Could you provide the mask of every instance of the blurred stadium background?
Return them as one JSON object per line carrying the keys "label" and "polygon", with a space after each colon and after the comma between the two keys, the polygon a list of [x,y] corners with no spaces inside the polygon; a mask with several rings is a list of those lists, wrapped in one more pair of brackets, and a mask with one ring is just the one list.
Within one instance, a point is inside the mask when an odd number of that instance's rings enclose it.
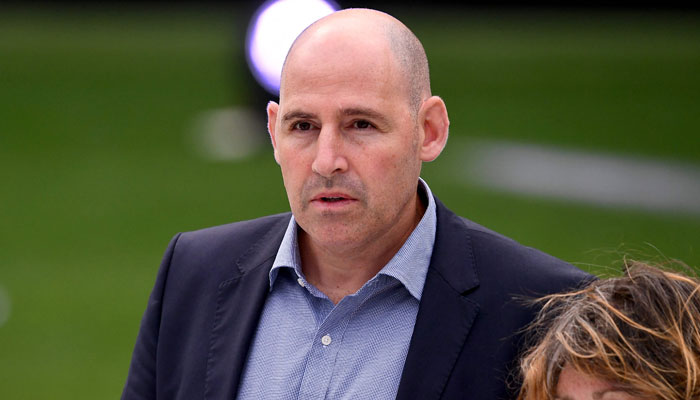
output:
{"label": "blurred stadium background", "polygon": [[[179,4],[166,6],[52,4],[0,7],[0,228],[0,399],[100,399],[119,397],[140,320],[165,246],[175,233],[289,210],[279,172],[268,147],[262,111],[267,98],[253,82],[243,57],[243,34],[257,2],[196,6]],[[613,7],[552,9],[546,8],[426,7],[415,1],[409,5],[388,2],[384,8],[400,18],[422,38],[431,63],[433,91],[446,99],[452,123],[450,143],[439,160],[425,166],[424,175],[434,192],[455,211],[493,229],[599,274],[609,273],[624,254],[656,260],[675,258],[700,266],[700,199],[691,198],[699,183],[700,143],[700,17],[695,10]],[[470,160],[482,148],[503,144],[564,152],[564,158],[594,154],[608,160],[635,160],[685,171],[686,207],[649,207],[553,197],[535,191],[525,193],[489,185],[475,177]],[[653,179],[641,182],[646,191],[629,193],[633,200],[668,192]]]}

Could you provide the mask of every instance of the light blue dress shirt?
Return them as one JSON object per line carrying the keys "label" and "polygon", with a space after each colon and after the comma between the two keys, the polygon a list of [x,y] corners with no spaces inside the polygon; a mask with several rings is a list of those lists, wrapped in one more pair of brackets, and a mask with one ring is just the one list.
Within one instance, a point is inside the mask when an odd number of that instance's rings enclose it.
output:
{"label": "light blue dress shirt", "polygon": [[355,293],[347,296],[335,305],[321,292],[306,280],[302,271],[297,240],[297,224],[292,216],[270,273],[270,293],[266,301],[243,374],[238,394],[239,399],[395,399],[415,322],[435,239],[436,225],[435,201],[427,184],[421,179],[419,184],[428,201],[428,207],[420,222],[397,253],[378,273]]}

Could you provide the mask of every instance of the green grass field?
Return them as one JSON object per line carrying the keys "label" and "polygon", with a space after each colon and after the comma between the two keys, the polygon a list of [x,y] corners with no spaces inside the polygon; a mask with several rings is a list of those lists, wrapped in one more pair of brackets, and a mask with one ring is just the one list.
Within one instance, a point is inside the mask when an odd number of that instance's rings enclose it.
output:
{"label": "green grass field", "polygon": [[[116,399],[121,392],[138,326],[163,250],[174,233],[288,210],[279,171],[269,150],[235,162],[210,162],[196,156],[186,139],[194,117],[207,110],[246,104],[249,82],[238,56],[243,39],[234,35],[246,19],[232,11],[154,10],[4,10],[0,14],[0,178],[0,285],[11,299],[11,314],[0,330],[0,399]],[[612,153],[700,163],[700,16],[675,14],[444,12],[400,15],[424,42],[431,62],[434,92],[446,100],[452,123],[450,144],[477,138],[510,140]],[[605,272],[627,252],[650,258],[678,258],[693,266],[700,266],[700,216],[677,213],[652,213],[499,193],[457,180],[458,146],[449,146],[440,160],[425,166],[424,175],[434,192],[453,210],[491,228],[597,273]]]}

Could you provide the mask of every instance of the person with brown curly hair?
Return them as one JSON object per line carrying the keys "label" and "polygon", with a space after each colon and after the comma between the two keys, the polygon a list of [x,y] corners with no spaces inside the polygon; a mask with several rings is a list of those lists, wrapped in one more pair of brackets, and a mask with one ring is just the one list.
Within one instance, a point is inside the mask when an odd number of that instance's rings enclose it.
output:
{"label": "person with brown curly hair", "polygon": [[531,328],[538,341],[526,354],[521,363],[523,383],[518,399],[523,400],[557,399],[562,400],[631,400],[640,399],[683,400],[700,399],[700,282],[694,278],[638,262],[626,262],[626,275],[622,277],[596,280],[583,289],[567,293],[549,295],[539,300],[543,306],[538,318]]}

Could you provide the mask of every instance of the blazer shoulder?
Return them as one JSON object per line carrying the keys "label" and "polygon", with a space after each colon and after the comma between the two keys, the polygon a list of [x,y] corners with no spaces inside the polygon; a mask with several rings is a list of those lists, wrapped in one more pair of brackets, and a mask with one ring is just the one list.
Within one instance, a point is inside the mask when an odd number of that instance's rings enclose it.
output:
{"label": "blazer shoulder", "polygon": [[291,217],[291,213],[282,213],[250,220],[242,221],[186,232],[180,234],[173,245],[171,267],[180,270],[188,275],[195,274],[203,271],[210,274],[225,276],[233,276],[245,273],[249,269],[255,267],[264,261],[275,255]]}
{"label": "blazer shoulder", "polygon": [[480,284],[488,286],[494,285],[509,292],[535,296],[559,292],[579,287],[595,279],[595,277],[568,263],[542,251],[522,244],[510,238],[463,217],[455,215],[463,227],[469,242],[474,259],[474,264]]}
{"label": "blazer shoulder", "polygon": [[248,220],[241,221],[185,232],[181,234],[180,241],[186,241],[194,245],[200,246],[215,247],[228,246],[250,242],[267,234],[272,230],[286,229],[288,223],[291,217],[291,213],[287,212]]}
{"label": "blazer shoulder", "polygon": [[471,239],[477,267],[482,281],[491,279],[496,280],[499,286],[509,288],[527,295],[541,295],[576,288],[596,278],[569,263],[537,249],[521,244],[513,239],[493,231],[463,217],[459,217],[465,226]]}

